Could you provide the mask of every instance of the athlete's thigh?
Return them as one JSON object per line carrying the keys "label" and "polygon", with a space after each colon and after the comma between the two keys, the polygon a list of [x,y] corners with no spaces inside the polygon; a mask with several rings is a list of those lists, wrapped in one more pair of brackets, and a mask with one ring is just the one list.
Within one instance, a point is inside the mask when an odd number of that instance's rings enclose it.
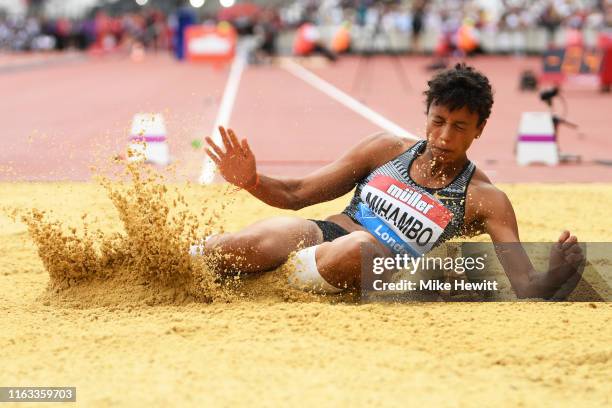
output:
{"label": "athlete's thigh", "polygon": [[297,249],[320,244],[323,240],[322,232],[314,222],[300,217],[288,216],[278,216],[261,220],[254,223],[241,230],[237,234],[252,242],[254,240],[264,246],[278,252],[288,254]]}

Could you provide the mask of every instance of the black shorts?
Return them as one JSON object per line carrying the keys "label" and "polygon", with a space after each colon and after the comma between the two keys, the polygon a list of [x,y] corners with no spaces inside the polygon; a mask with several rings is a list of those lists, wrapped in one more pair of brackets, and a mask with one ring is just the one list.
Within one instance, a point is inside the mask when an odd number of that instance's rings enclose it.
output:
{"label": "black shorts", "polygon": [[323,234],[323,238],[324,242],[330,242],[338,238],[349,234],[349,232],[337,224],[329,221],[317,220],[311,219],[309,220],[315,222]]}

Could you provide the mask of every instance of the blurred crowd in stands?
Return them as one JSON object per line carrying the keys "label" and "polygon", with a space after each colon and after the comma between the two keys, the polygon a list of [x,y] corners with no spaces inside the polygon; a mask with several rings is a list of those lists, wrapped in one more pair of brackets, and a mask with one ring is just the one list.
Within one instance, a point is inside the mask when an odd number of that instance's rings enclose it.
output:
{"label": "blurred crowd in stands", "polygon": [[169,30],[167,17],[159,11],[152,9],[143,9],[141,12],[112,17],[104,12],[100,11],[90,18],[74,19],[63,18],[49,19],[44,17],[26,16],[0,16],[0,49],[6,49],[15,51],[62,50],[73,48],[83,50],[92,48],[111,49],[120,45],[136,41],[148,48],[165,49],[169,48]]}
{"label": "blurred crowd in stands", "polygon": [[[281,10],[281,18],[285,25],[297,24],[305,14],[314,16],[319,26],[340,26],[343,22],[350,26],[353,40],[361,38],[362,47],[371,47],[376,40],[382,38],[384,45],[378,49],[388,48],[393,39],[408,39],[406,47],[398,46],[403,51],[422,52],[425,36],[429,41],[429,51],[439,54],[447,54],[459,49],[464,53],[481,52],[523,52],[531,48],[529,42],[537,42],[537,34],[543,34],[546,47],[574,45],[583,45],[583,33],[612,30],[612,0],[501,0],[497,1],[467,0],[415,0],[403,2],[388,2],[369,0],[298,0],[290,6]],[[559,43],[557,34],[563,30],[563,43]]]}
{"label": "blurred crowd in stands", "polygon": [[[551,43],[560,27],[578,34],[584,30],[603,30],[612,28],[612,0],[500,0],[497,8],[483,7],[484,2],[476,0],[412,0],[398,1],[360,0],[297,0],[282,4],[276,8],[257,6],[247,13],[226,14],[240,34],[253,34],[259,37],[262,49],[272,55],[276,52],[276,40],[281,33],[296,30],[308,20],[316,27],[342,27],[351,32],[358,31],[370,37],[375,35],[402,36],[408,39],[408,51],[423,52],[422,39],[425,33],[435,33],[437,50],[465,46],[477,52],[481,48],[479,38],[484,35],[494,36],[499,43],[517,40],[512,36],[521,35],[531,29],[545,30]],[[34,15],[17,16],[0,13],[0,50],[24,51],[74,48],[79,49],[110,49],[137,42],[148,49],[170,49],[172,45],[172,33],[176,23],[176,13],[165,14],[151,7],[142,7],[136,11],[115,17],[99,9],[80,19],[57,18],[51,19]],[[220,14],[197,14],[197,21],[216,23]]]}

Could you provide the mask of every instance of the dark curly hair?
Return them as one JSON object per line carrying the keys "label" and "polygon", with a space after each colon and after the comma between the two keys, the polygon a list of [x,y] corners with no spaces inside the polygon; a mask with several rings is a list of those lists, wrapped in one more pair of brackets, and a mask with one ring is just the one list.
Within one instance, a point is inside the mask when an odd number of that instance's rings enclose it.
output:
{"label": "dark curly hair", "polygon": [[467,106],[470,111],[479,114],[479,127],[490,115],[493,102],[493,92],[489,81],[487,77],[472,67],[462,63],[458,63],[454,67],[441,72],[434,76],[428,83],[429,89],[424,92],[426,99],[426,113],[428,113],[432,104],[441,105],[446,107],[452,111]]}

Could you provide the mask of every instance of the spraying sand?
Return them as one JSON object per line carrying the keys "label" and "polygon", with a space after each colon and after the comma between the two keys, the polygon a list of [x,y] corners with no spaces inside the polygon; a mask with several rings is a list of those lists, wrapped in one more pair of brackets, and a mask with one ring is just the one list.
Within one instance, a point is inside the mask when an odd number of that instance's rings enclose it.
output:
{"label": "spraying sand", "polygon": [[[520,404],[565,406],[610,404],[609,382],[612,372],[612,308],[606,303],[491,303],[353,304],[351,296],[322,298],[287,289],[282,270],[254,278],[222,280],[210,273],[210,265],[186,257],[189,241],[212,231],[233,231],[263,217],[286,213],[258,202],[244,193],[228,194],[228,186],[165,185],[153,174],[132,170],[132,183],[38,183],[0,184],[0,205],[6,209],[18,207],[25,223],[15,223],[6,216],[1,216],[0,312],[3,320],[0,341],[3,368],[0,373],[0,385],[76,385],[78,402],[85,406],[131,405],[200,406],[204,403],[270,405],[304,404],[349,405],[437,404],[451,406],[468,404],[476,397],[485,403],[512,406]],[[612,187],[605,185],[502,185],[515,206],[523,241],[547,241],[555,238],[567,226],[584,241],[610,241]],[[346,198],[299,211],[304,217],[321,218],[344,207]],[[589,204],[588,211],[562,199],[578,192]]]}

